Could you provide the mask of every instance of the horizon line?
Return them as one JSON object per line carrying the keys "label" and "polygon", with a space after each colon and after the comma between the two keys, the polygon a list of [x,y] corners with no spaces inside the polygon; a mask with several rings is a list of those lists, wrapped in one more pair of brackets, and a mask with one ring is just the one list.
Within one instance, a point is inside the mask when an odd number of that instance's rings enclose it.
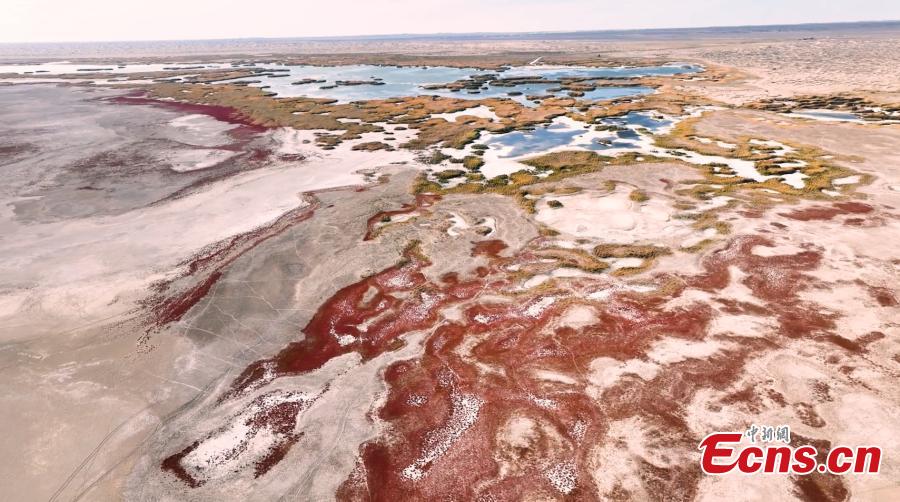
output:
{"label": "horizon line", "polygon": [[15,42],[0,42],[0,46],[7,45],[97,44],[106,43],[148,43],[171,42],[207,42],[269,40],[324,41],[380,40],[421,38],[454,36],[459,37],[519,36],[585,34],[657,32],[727,29],[754,28],[783,28],[877,24],[900,24],[900,19],[883,19],[881,20],[864,20],[846,21],[768,24],[750,24],[666,27],[654,28],[616,28],[576,30],[555,30],[492,32],[446,32],[370,34],[313,36],[259,36],[212,38],[185,38],[110,40],[72,40]]}

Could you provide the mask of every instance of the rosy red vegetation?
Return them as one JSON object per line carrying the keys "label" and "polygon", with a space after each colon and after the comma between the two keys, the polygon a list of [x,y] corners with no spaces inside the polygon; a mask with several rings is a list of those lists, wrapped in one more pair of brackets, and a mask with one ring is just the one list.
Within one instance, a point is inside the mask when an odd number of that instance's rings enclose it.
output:
{"label": "rosy red vegetation", "polygon": [[[661,425],[669,423],[676,402],[660,398],[673,390],[665,377],[637,387],[629,381],[606,392],[603,405],[567,386],[538,381],[533,376],[535,370],[551,370],[580,381],[576,390],[586,384],[578,371],[600,355],[626,360],[644,352],[652,341],[658,339],[663,328],[676,336],[699,337],[710,315],[706,306],[668,312],[655,305],[626,300],[627,306],[646,310],[646,317],[632,317],[614,309],[605,310],[600,323],[580,331],[569,328],[546,329],[561,309],[551,307],[538,315],[529,315],[529,308],[540,299],[520,305],[477,305],[466,311],[465,324],[453,324],[440,328],[428,342],[424,358],[394,364],[384,374],[392,391],[378,417],[391,423],[394,433],[388,438],[365,445],[361,453],[366,476],[363,483],[345,485],[339,495],[348,500],[431,499],[443,498],[472,500],[482,497],[504,500],[518,499],[535,492],[556,493],[547,471],[573,461],[578,480],[591,479],[587,466],[591,446],[603,441],[607,422],[639,412],[650,418],[657,414]],[[427,455],[455,421],[453,399],[460,395],[476,396],[482,403],[476,422],[454,440],[443,456],[424,463],[416,461]],[[498,443],[497,431],[513,417],[526,417],[545,427],[531,443],[520,448]],[[663,485],[691,484],[697,475],[679,467],[664,473],[645,473]],[[494,458],[499,455],[514,466],[514,474],[501,478]],[[458,356],[461,345],[474,338],[471,359]],[[592,497],[590,490],[575,487],[572,495],[576,498]],[[483,373],[473,362],[502,371]],[[681,432],[672,440],[687,443]]]}
{"label": "rosy red vegetation", "polygon": [[[226,123],[238,126],[228,130],[226,134],[234,141],[230,144],[218,146],[217,148],[231,151],[240,152],[244,150],[251,140],[267,130],[267,128],[254,123],[239,113],[236,109],[224,106],[197,104],[178,101],[171,101],[149,98],[141,91],[137,91],[128,95],[108,98],[109,102],[125,105],[136,105],[153,106],[185,114],[201,114]],[[250,151],[247,160],[254,162],[262,162],[268,160],[274,152],[257,148]],[[279,160],[285,161],[302,160],[302,156],[289,155],[285,158],[279,157]]]}
{"label": "rosy red vegetation", "polygon": [[[389,425],[383,436],[362,445],[357,469],[337,492],[340,500],[516,499],[564,495],[583,500],[596,499],[592,476],[598,466],[593,456],[599,447],[621,448],[609,433],[610,423],[638,419],[647,437],[673,451],[694,451],[698,439],[684,421],[685,406],[697,391],[710,388],[730,393],[720,404],[751,407],[758,399],[756,389],[736,393],[731,388],[743,376],[746,360],[778,347],[778,337],[822,337],[852,352],[860,344],[833,337],[833,317],[800,300],[798,294],[814,281],[807,273],[820,265],[821,253],[812,247],[795,254],[764,257],[752,254],[753,247],[772,245],[762,236],[737,237],[725,248],[703,259],[701,275],[668,277],[681,285],[669,297],[618,292],[603,302],[586,301],[580,288],[590,288],[591,279],[573,280],[573,290],[512,297],[511,302],[476,298],[479,293],[501,294],[508,283],[503,266],[532,255],[525,251],[510,259],[498,256],[507,244],[497,240],[474,243],[473,255],[489,257],[490,265],[475,271],[479,278],[466,281],[460,273],[444,274],[439,284],[430,283],[421,272],[430,263],[410,247],[402,263],[340,290],[321,306],[303,331],[305,339],[290,344],[274,357],[253,363],[235,381],[225,400],[264,385],[277,378],[313,371],[338,355],[357,351],[365,360],[396,348],[402,334],[436,325],[440,308],[466,301],[461,320],[442,322],[427,339],[424,354],[416,359],[394,363],[383,372],[389,392],[377,415]],[[755,303],[721,300],[719,307],[728,312],[772,316],[781,327],[757,338],[743,338],[702,358],[687,358],[653,365],[654,372],[640,376],[626,372],[600,388],[590,375],[592,363],[602,357],[619,365],[631,361],[648,361],[648,354],[663,340],[677,339],[681,343],[703,343],[715,314],[714,306],[696,301],[673,308],[666,304],[689,287],[716,293],[732,283],[731,267],[746,273],[742,282],[754,295]],[[666,494],[669,500],[689,500],[695,496],[701,471],[690,462],[662,466],[640,461],[634,474],[651,493]],[[577,329],[560,324],[559,317],[574,303],[595,311],[595,321]],[[527,435],[511,439],[512,423],[528,424]],[[627,498],[633,495],[620,486],[614,492],[600,495]],[[287,443],[269,458],[274,465],[290,447]],[[559,381],[538,378],[539,371],[559,375]]]}
{"label": "rosy red vegetation", "polygon": [[155,106],[187,114],[202,114],[230,124],[238,125],[246,128],[241,132],[252,132],[257,133],[266,131],[265,127],[255,124],[239,113],[236,109],[224,106],[197,104],[179,101],[172,101],[149,98],[139,91],[130,95],[109,98],[109,101],[118,104]]}
{"label": "rosy red vegetation", "polygon": [[816,269],[821,261],[821,252],[809,249],[793,255],[782,255],[765,257],[752,254],[754,246],[772,246],[771,242],[760,236],[735,238],[729,247],[705,257],[703,263],[707,273],[688,279],[689,286],[712,291],[724,288],[730,281],[729,266],[734,266],[747,275],[742,282],[757,298],[766,301],[766,315],[776,318],[780,325],[780,333],[791,338],[798,338],[824,332],[834,328],[834,315],[823,312],[812,305],[807,305],[798,298],[797,294],[808,286],[810,279],[804,272]]}
{"label": "rosy red vegetation", "polygon": [[[359,353],[365,358],[371,358],[384,351],[394,349],[400,335],[427,327],[436,321],[437,311],[450,302],[456,302],[473,297],[484,286],[481,281],[460,282],[454,279],[441,288],[428,282],[420,270],[429,264],[413,247],[409,247],[400,264],[342,289],[322,305],[303,331],[304,339],[290,344],[272,358],[253,363],[236,379],[230,392],[221,398],[220,402],[235,397],[248,390],[257,388],[279,377],[301,374],[318,368],[334,357],[353,351]],[[254,426],[267,427],[284,437],[265,457],[257,461],[255,475],[263,475],[280,461],[302,434],[292,433],[300,407],[286,410],[270,408],[255,415],[251,420]],[[201,486],[202,482],[191,476],[182,466],[183,459],[200,445],[202,440],[165,459],[162,468],[171,472],[191,487]]]}
{"label": "rosy red vegetation", "polygon": [[295,433],[296,420],[299,413],[308,405],[301,402],[284,402],[267,408],[252,417],[247,423],[255,430],[267,428],[272,433],[282,437],[267,453],[254,463],[254,477],[260,477],[281,461],[292,446],[302,437],[303,433]]}
{"label": "rosy red vegetation", "polygon": [[156,307],[154,316],[157,326],[162,326],[180,320],[183,316],[189,310],[197,303],[208,294],[213,285],[221,278],[221,272],[217,271],[208,276],[200,283],[177,296],[165,299],[161,304]]}
{"label": "rosy red vegetation", "polygon": [[893,307],[898,306],[898,301],[894,295],[893,291],[888,288],[882,287],[869,286],[868,289],[870,294],[878,303],[881,307]]}
{"label": "rosy red vegetation", "polygon": [[[794,494],[803,500],[811,502],[839,502],[849,500],[850,495],[843,482],[842,477],[814,472],[810,475],[793,477],[794,487]],[[817,461],[822,464],[825,460],[825,456],[832,446],[831,441],[809,438],[793,433],[793,440],[800,444],[809,444],[815,446],[818,452]]]}
{"label": "rosy red vegetation", "polygon": [[162,461],[161,466],[162,470],[170,472],[187,485],[192,488],[198,488],[204,483],[196,479],[190,474],[186,470],[181,464],[183,458],[195,450],[200,445],[200,441],[198,440],[193,443],[181,451],[166,458]]}
{"label": "rosy red vegetation", "polygon": [[762,210],[744,210],[737,213],[746,218],[755,219],[759,219],[763,217],[764,213]]}
{"label": "rosy red vegetation", "polygon": [[442,288],[427,281],[420,269],[430,264],[413,246],[406,251],[402,263],[342,289],[323,304],[303,330],[304,339],[290,344],[272,358],[255,362],[242,373],[234,383],[232,391],[222,399],[239,394],[249,388],[255,388],[281,376],[301,374],[318,368],[334,357],[351,352],[358,352],[366,360],[394,347],[399,335],[428,327],[436,321],[438,311],[449,303],[470,298],[481,290],[481,281],[449,284]]}
{"label": "rosy red vegetation", "polygon": [[780,214],[791,219],[802,221],[821,221],[830,220],[839,215],[854,214],[867,214],[874,211],[873,207],[863,203],[851,201],[852,202],[842,202],[836,203],[830,206],[814,206],[785,213]]}
{"label": "rosy red vegetation", "polygon": [[[660,367],[651,380],[625,375],[595,400],[584,392],[591,385],[584,375],[593,360],[603,356],[619,361],[644,360],[653,344],[669,337],[702,342],[714,313],[708,304],[695,303],[679,308],[665,308],[666,299],[622,294],[599,306],[597,323],[580,329],[556,326],[553,321],[565,308],[557,302],[535,315],[527,315],[529,307],[541,302],[541,296],[509,304],[478,303],[466,309],[463,321],[442,325],[427,342],[425,354],[419,360],[398,362],[384,372],[390,391],[378,417],[392,425],[388,434],[361,447],[361,464],[337,494],[342,500],[453,499],[504,500],[565,494],[577,500],[594,498],[590,452],[598,445],[615,441],[605,435],[609,422],[639,417],[651,431],[678,449],[693,450],[697,441],[682,418],[684,405],[701,388],[727,389],[743,374],[746,358],[774,347],[769,338],[750,339],[705,359],[689,359]],[[808,310],[796,295],[812,280],[803,273],[817,267],[821,255],[812,249],[794,255],[762,258],[751,253],[754,246],[770,244],[762,238],[736,238],[728,248],[704,261],[705,275],[684,278],[687,285],[716,291],[728,286],[730,265],[749,273],[744,283],[782,322],[781,336],[804,336],[830,328],[830,320]],[[695,495],[700,473],[693,465],[656,466],[643,463],[636,474],[652,493],[665,493],[668,500],[689,500]],[[510,446],[500,433],[509,420],[525,419],[541,426],[525,445]],[[478,400],[477,420],[461,422],[458,416],[459,395]],[[536,371],[551,371],[577,382],[574,386],[535,378]],[[753,403],[755,395],[732,395],[733,403]],[[629,493],[620,491],[617,495],[628,499]],[[746,310],[742,304],[732,308]]]}
{"label": "rosy red vegetation", "polygon": [[[642,355],[662,333],[692,339],[701,338],[710,313],[708,307],[702,305],[671,311],[660,308],[661,301],[642,302],[622,297],[622,302],[603,312],[600,323],[580,331],[569,328],[550,329],[550,320],[563,309],[551,307],[542,312],[528,310],[541,299],[514,305],[479,304],[466,311],[465,324],[453,324],[440,328],[427,343],[425,355],[419,361],[397,363],[384,372],[391,392],[378,417],[391,423],[394,431],[389,440],[371,442],[363,447],[364,482],[345,485],[339,495],[348,500],[430,499],[443,497],[459,499],[517,499],[540,490],[553,495],[555,488],[547,473],[549,466],[574,462],[578,480],[591,479],[587,467],[590,447],[604,440],[605,422],[639,413],[658,418],[661,425],[684,425],[671,419],[676,401],[661,398],[674,390],[665,376],[636,388],[630,380],[604,394],[605,405],[564,386],[534,380],[534,370],[552,370],[581,381],[578,388],[586,384],[578,374],[596,357],[605,356],[625,360]],[[483,402],[476,422],[457,439],[443,457],[421,465],[422,477],[414,480],[404,473],[438,441],[433,431],[444,432],[446,423],[454,423],[453,395],[474,395]],[[549,428],[524,449],[505,450],[497,441],[497,431],[509,419],[516,416],[527,417]],[[676,468],[663,473],[648,469],[645,476],[670,489],[680,484],[690,487],[698,475],[687,468]],[[499,453],[516,466],[517,474],[501,478],[494,458]],[[472,360],[458,356],[460,345],[473,338]],[[591,492],[576,488],[571,494],[577,498],[592,497]],[[483,374],[473,362],[503,371]],[[710,372],[719,372],[720,364],[708,363]],[[687,444],[683,431],[672,439]],[[425,401],[424,406],[410,396]]]}
{"label": "rosy red vegetation", "polygon": [[[228,462],[236,462],[240,469],[244,460],[252,468],[254,477],[262,476],[278,463],[303,434],[295,432],[296,423],[298,415],[309,407],[316,398],[309,398],[298,394],[276,391],[258,397],[248,404],[244,410],[232,419],[233,422],[242,422],[247,434],[241,438],[230,437],[230,422],[201,440],[197,440],[179,452],[164,459],[161,464],[162,469],[170,472],[190,487],[196,488],[206,483],[206,472],[215,470]],[[223,438],[227,441],[220,444],[212,444],[213,455],[189,466],[184,466],[191,454],[208,441]],[[259,447],[251,447],[251,441],[258,438],[270,441],[264,451],[258,451]]]}
{"label": "rosy red vegetation", "polygon": [[498,240],[490,240],[475,242],[473,248],[471,255],[474,257],[479,256],[497,257],[502,251],[508,247],[502,240]]}

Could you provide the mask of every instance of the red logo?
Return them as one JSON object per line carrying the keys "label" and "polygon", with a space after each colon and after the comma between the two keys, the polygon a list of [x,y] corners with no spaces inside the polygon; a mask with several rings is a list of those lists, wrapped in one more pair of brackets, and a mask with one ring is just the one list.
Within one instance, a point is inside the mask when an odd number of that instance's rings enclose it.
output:
{"label": "red logo", "polygon": [[[805,475],[815,472],[838,474],[875,474],[879,472],[882,455],[881,447],[874,446],[859,446],[855,447],[839,446],[832,448],[822,457],[813,445],[792,446],[785,444],[780,445],[756,444],[756,427],[751,427],[752,434],[736,432],[718,432],[710,434],[703,439],[697,448],[701,450],[701,468],[705,474],[722,475],[736,471],[746,474],[788,474]],[[741,440],[746,436],[750,437],[749,445]],[[825,458],[824,462],[819,463],[818,458]],[[791,442],[788,435],[786,443]]]}

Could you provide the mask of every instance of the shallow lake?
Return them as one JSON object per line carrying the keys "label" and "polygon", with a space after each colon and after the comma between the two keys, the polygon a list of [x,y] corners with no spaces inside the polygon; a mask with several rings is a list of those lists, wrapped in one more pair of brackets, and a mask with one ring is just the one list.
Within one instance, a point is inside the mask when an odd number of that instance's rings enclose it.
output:
{"label": "shallow lake", "polygon": [[[341,102],[359,101],[423,95],[431,95],[469,99],[508,97],[530,106],[537,104],[527,99],[528,95],[566,95],[566,91],[549,92],[558,84],[525,84],[512,87],[484,85],[476,94],[464,89],[459,91],[424,89],[428,85],[445,84],[466,79],[472,76],[496,73],[500,78],[517,77],[542,77],[550,79],[569,77],[607,78],[658,75],[670,75],[701,71],[700,67],[687,65],[669,65],[634,68],[600,68],[545,66],[513,67],[503,72],[486,71],[469,68],[455,68],[435,66],[425,67],[402,67],[369,65],[327,66],[297,66],[267,65],[268,68],[282,70],[277,77],[265,76],[236,80],[261,81],[250,85],[263,86],[279,97],[310,97],[336,99]],[[597,100],[650,93],[653,89],[646,87],[624,85],[620,87],[604,87],[585,93],[584,99]],[[379,82],[379,85],[335,86],[337,81],[364,81]],[[326,81],[297,85],[293,82],[311,79]],[[508,96],[512,92],[522,93],[518,96]]]}
{"label": "shallow lake", "polygon": [[598,125],[619,127],[619,130],[607,131],[597,131],[594,126],[564,118],[555,119],[551,124],[538,127],[531,131],[516,131],[492,136],[485,143],[490,150],[494,150],[499,158],[511,158],[544,153],[563,147],[577,147],[590,150],[598,150],[640,148],[639,141],[641,136],[637,130],[644,129],[655,133],[673,124],[670,119],[647,112],[632,112],[620,117],[603,119]]}
{"label": "shallow lake", "polygon": [[[667,76],[701,71],[700,66],[677,64],[642,67],[623,67],[601,68],[578,66],[560,66],[540,65],[512,67],[500,72],[474,69],[437,66],[405,67],[369,65],[316,66],[304,65],[209,63],[193,63],[187,62],[140,64],[112,63],[74,63],[63,61],[39,64],[0,65],[0,73],[26,74],[37,78],[63,74],[77,74],[98,73],[119,75],[170,70],[211,69],[223,69],[251,67],[273,70],[272,74],[257,75],[229,81],[244,82],[257,87],[264,87],[279,97],[309,97],[334,99],[345,102],[423,95],[430,95],[474,99],[508,97],[528,106],[536,106],[538,102],[529,100],[526,96],[567,96],[567,91],[549,91],[560,86],[554,83],[533,83],[514,86],[492,86],[486,82],[477,92],[464,89],[459,91],[424,89],[429,85],[450,83],[477,75],[496,74],[501,78],[522,77],[542,77],[548,79],[573,78],[628,78],[644,76]],[[652,89],[648,87],[628,85],[624,81],[622,86],[602,87],[586,92],[582,99],[599,100],[651,93]],[[352,81],[377,82],[378,85],[337,85],[337,81]],[[293,83],[310,79],[318,81],[299,85]],[[511,91],[520,95],[510,96]]]}

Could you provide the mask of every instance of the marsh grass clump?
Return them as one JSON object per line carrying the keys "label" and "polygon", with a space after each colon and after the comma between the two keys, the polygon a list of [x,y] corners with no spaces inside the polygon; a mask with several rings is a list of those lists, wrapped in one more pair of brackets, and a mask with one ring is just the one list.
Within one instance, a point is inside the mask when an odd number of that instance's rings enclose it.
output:
{"label": "marsh grass clump", "polygon": [[563,151],[548,154],[526,160],[523,163],[541,170],[547,170],[555,172],[559,172],[568,170],[585,171],[593,171],[602,169],[605,165],[609,165],[613,158],[599,155],[594,152],[586,151]]}
{"label": "marsh grass clump", "polygon": [[650,245],[601,244],[594,248],[593,254],[599,258],[606,259],[636,258],[642,260],[641,264],[637,266],[619,268],[611,273],[616,276],[627,276],[639,274],[653,267],[659,257],[672,254],[672,251],[666,247]]}
{"label": "marsh grass clump", "polygon": [[519,205],[526,213],[531,214],[536,213],[536,205],[537,199],[530,195],[528,191],[523,190],[517,192],[514,196],[516,201]]}
{"label": "marsh grass clump", "polygon": [[420,173],[417,177],[413,185],[411,190],[413,194],[434,193],[442,193],[443,189],[440,185],[433,181],[431,181],[425,173]]}
{"label": "marsh grass clump", "polygon": [[[523,164],[533,167],[534,170],[525,169],[509,174],[500,175],[490,179],[470,179],[466,182],[446,189],[441,189],[440,193],[456,193],[460,194],[491,193],[515,197],[520,206],[529,213],[535,213],[536,194],[547,193],[547,190],[534,189],[539,185],[553,187],[554,183],[574,176],[598,171],[608,165],[626,165],[634,163],[639,156],[643,163],[666,161],[652,155],[626,154],[615,157],[605,157],[589,151],[562,151],[543,155],[524,161]],[[417,189],[425,188],[432,189],[428,184],[418,184]],[[614,188],[614,182],[604,182],[608,186]]]}
{"label": "marsh grass clump", "polygon": [[677,220],[683,220],[694,221],[698,220],[702,217],[702,213],[677,213],[672,215],[672,219]]}
{"label": "marsh grass clump", "polygon": [[510,174],[509,179],[510,185],[517,186],[523,186],[530,185],[538,181],[540,179],[535,175],[528,171],[523,170]]}
{"label": "marsh grass clump", "polygon": [[509,175],[503,174],[490,179],[486,181],[486,186],[491,187],[506,187],[509,183]]}
{"label": "marsh grass clump", "polygon": [[434,177],[440,182],[446,182],[451,179],[461,177],[465,175],[465,171],[457,169],[449,169],[434,173]]}
{"label": "marsh grass clump", "polygon": [[671,254],[671,250],[666,247],[650,245],[603,244],[596,246],[593,250],[593,254],[599,258],[634,258],[651,259]]}
{"label": "marsh grass clump", "polygon": [[866,98],[844,93],[825,95],[810,95],[794,96],[790,98],[776,98],[766,99],[746,105],[749,108],[769,111],[777,113],[788,113],[801,110],[818,110],[823,109],[854,113],[863,120],[873,122],[895,119],[900,107],[896,103],[876,102]]}
{"label": "marsh grass clump", "polygon": [[547,201],[548,208],[549,207],[554,209],[558,209],[563,207],[563,203],[558,200],[554,199],[552,199]]}
{"label": "marsh grass clump", "polygon": [[758,168],[761,173],[765,175],[785,175],[797,172],[799,168],[795,166],[783,166],[777,163],[771,162],[757,164]]}
{"label": "marsh grass clump", "polygon": [[372,142],[367,142],[358,144],[353,146],[351,150],[358,151],[376,151],[380,150],[393,151],[393,147],[383,142],[374,141]]}
{"label": "marsh grass clump", "polygon": [[554,237],[560,235],[560,232],[550,227],[542,225],[538,229],[538,234],[543,237]]}
{"label": "marsh grass clump", "polygon": [[714,229],[720,235],[727,235],[731,233],[732,227],[730,223],[719,220],[714,213],[708,212],[702,214],[692,225],[694,229],[701,231],[709,229]]}
{"label": "marsh grass clump", "polygon": [[428,165],[437,165],[451,158],[449,155],[446,155],[439,150],[432,150],[429,152],[421,155],[416,158],[420,163]]}
{"label": "marsh grass clump", "polygon": [[648,195],[643,190],[637,189],[632,191],[629,195],[629,199],[634,202],[638,203],[642,203],[647,201],[650,199]]}
{"label": "marsh grass clump", "polygon": [[468,144],[477,140],[480,136],[480,132],[476,126],[472,126],[468,124],[448,123],[442,120],[424,122],[417,127],[419,132],[416,137],[403,145],[406,148],[416,150],[426,148],[433,145],[439,145],[444,148],[462,149]]}
{"label": "marsh grass clump", "polygon": [[463,158],[463,166],[467,169],[472,171],[476,171],[480,169],[485,163],[483,159],[479,157],[470,155]]}
{"label": "marsh grass clump", "polygon": [[632,112],[655,111],[665,115],[682,116],[686,114],[687,108],[694,106],[706,106],[718,104],[717,102],[673,89],[670,84],[672,79],[648,78],[636,79],[642,85],[659,89],[657,93],[638,97],[630,96],[606,101],[603,106],[594,106],[578,120],[593,123],[604,118],[620,117]]}
{"label": "marsh grass clump", "polygon": [[650,259],[646,259],[642,265],[634,267],[626,267],[620,268],[614,271],[611,275],[622,277],[636,275],[645,271],[652,267],[654,260]]}
{"label": "marsh grass clump", "polygon": [[812,199],[830,198],[821,190],[836,190],[833,181],[838,178],[859,174],[836,165],[826,158],[825,152],[819,149],[803,145],[783,143],[784,147],[760,143],[767,140],[745,135],[734,142],[735,149],[726,149],[717,145],[718,138],[710,138],[714,143],[708,144],[697,141],[695,127],[701,117],[693,117],[680,122],[669,134],[655,137],[656,146],[675,147],[707,155],[713,155],[755,162],[754,166],[760,174],[768,176],[781,176],[798,172],[805,175],[803,188],[795,188],[776,177],[762,181],[736,176],[734,171],[725,164],[715,162],[702,166],[690,165],[703,171],[703,180],[687,182],[691,188],[677,192],[702,200],[707,200],[718,195],[730,194],[739,191],[756,191],[767,190],[775,195]]}
{"label": "marsh grass clump", "polygon": [[333,134],[317,134],[316,137],[316,144],[321,147],[329,147],[332,149],[338,145],[342,142],[341,136]]}
{"label": "marsh grass clump", "polygon": [[549,258],[557,260],[561,266],[571,268],[577,268],[586,272],[595,273],[603,272],[609,268],[609,264],[603,261],[583,250],[575,249],[555,248],[549,248],[541,249],[535,252],[538,257]]}
{"label": "marsh grass clump", "polygon": [[706,249],[712,245],[716,242],[714,239],[704,239],[699,242],[690,246],[686,247],[682,247],[681,250],[688,253],[698,253]]}
{"label": "marsh grass clump", "polygon": [[558,187],[553,190],[553,193],[557,194],[566,195],[570,195],[580,193],[584,190],[582,187],[576,186],[561,186],[563,187]]}

